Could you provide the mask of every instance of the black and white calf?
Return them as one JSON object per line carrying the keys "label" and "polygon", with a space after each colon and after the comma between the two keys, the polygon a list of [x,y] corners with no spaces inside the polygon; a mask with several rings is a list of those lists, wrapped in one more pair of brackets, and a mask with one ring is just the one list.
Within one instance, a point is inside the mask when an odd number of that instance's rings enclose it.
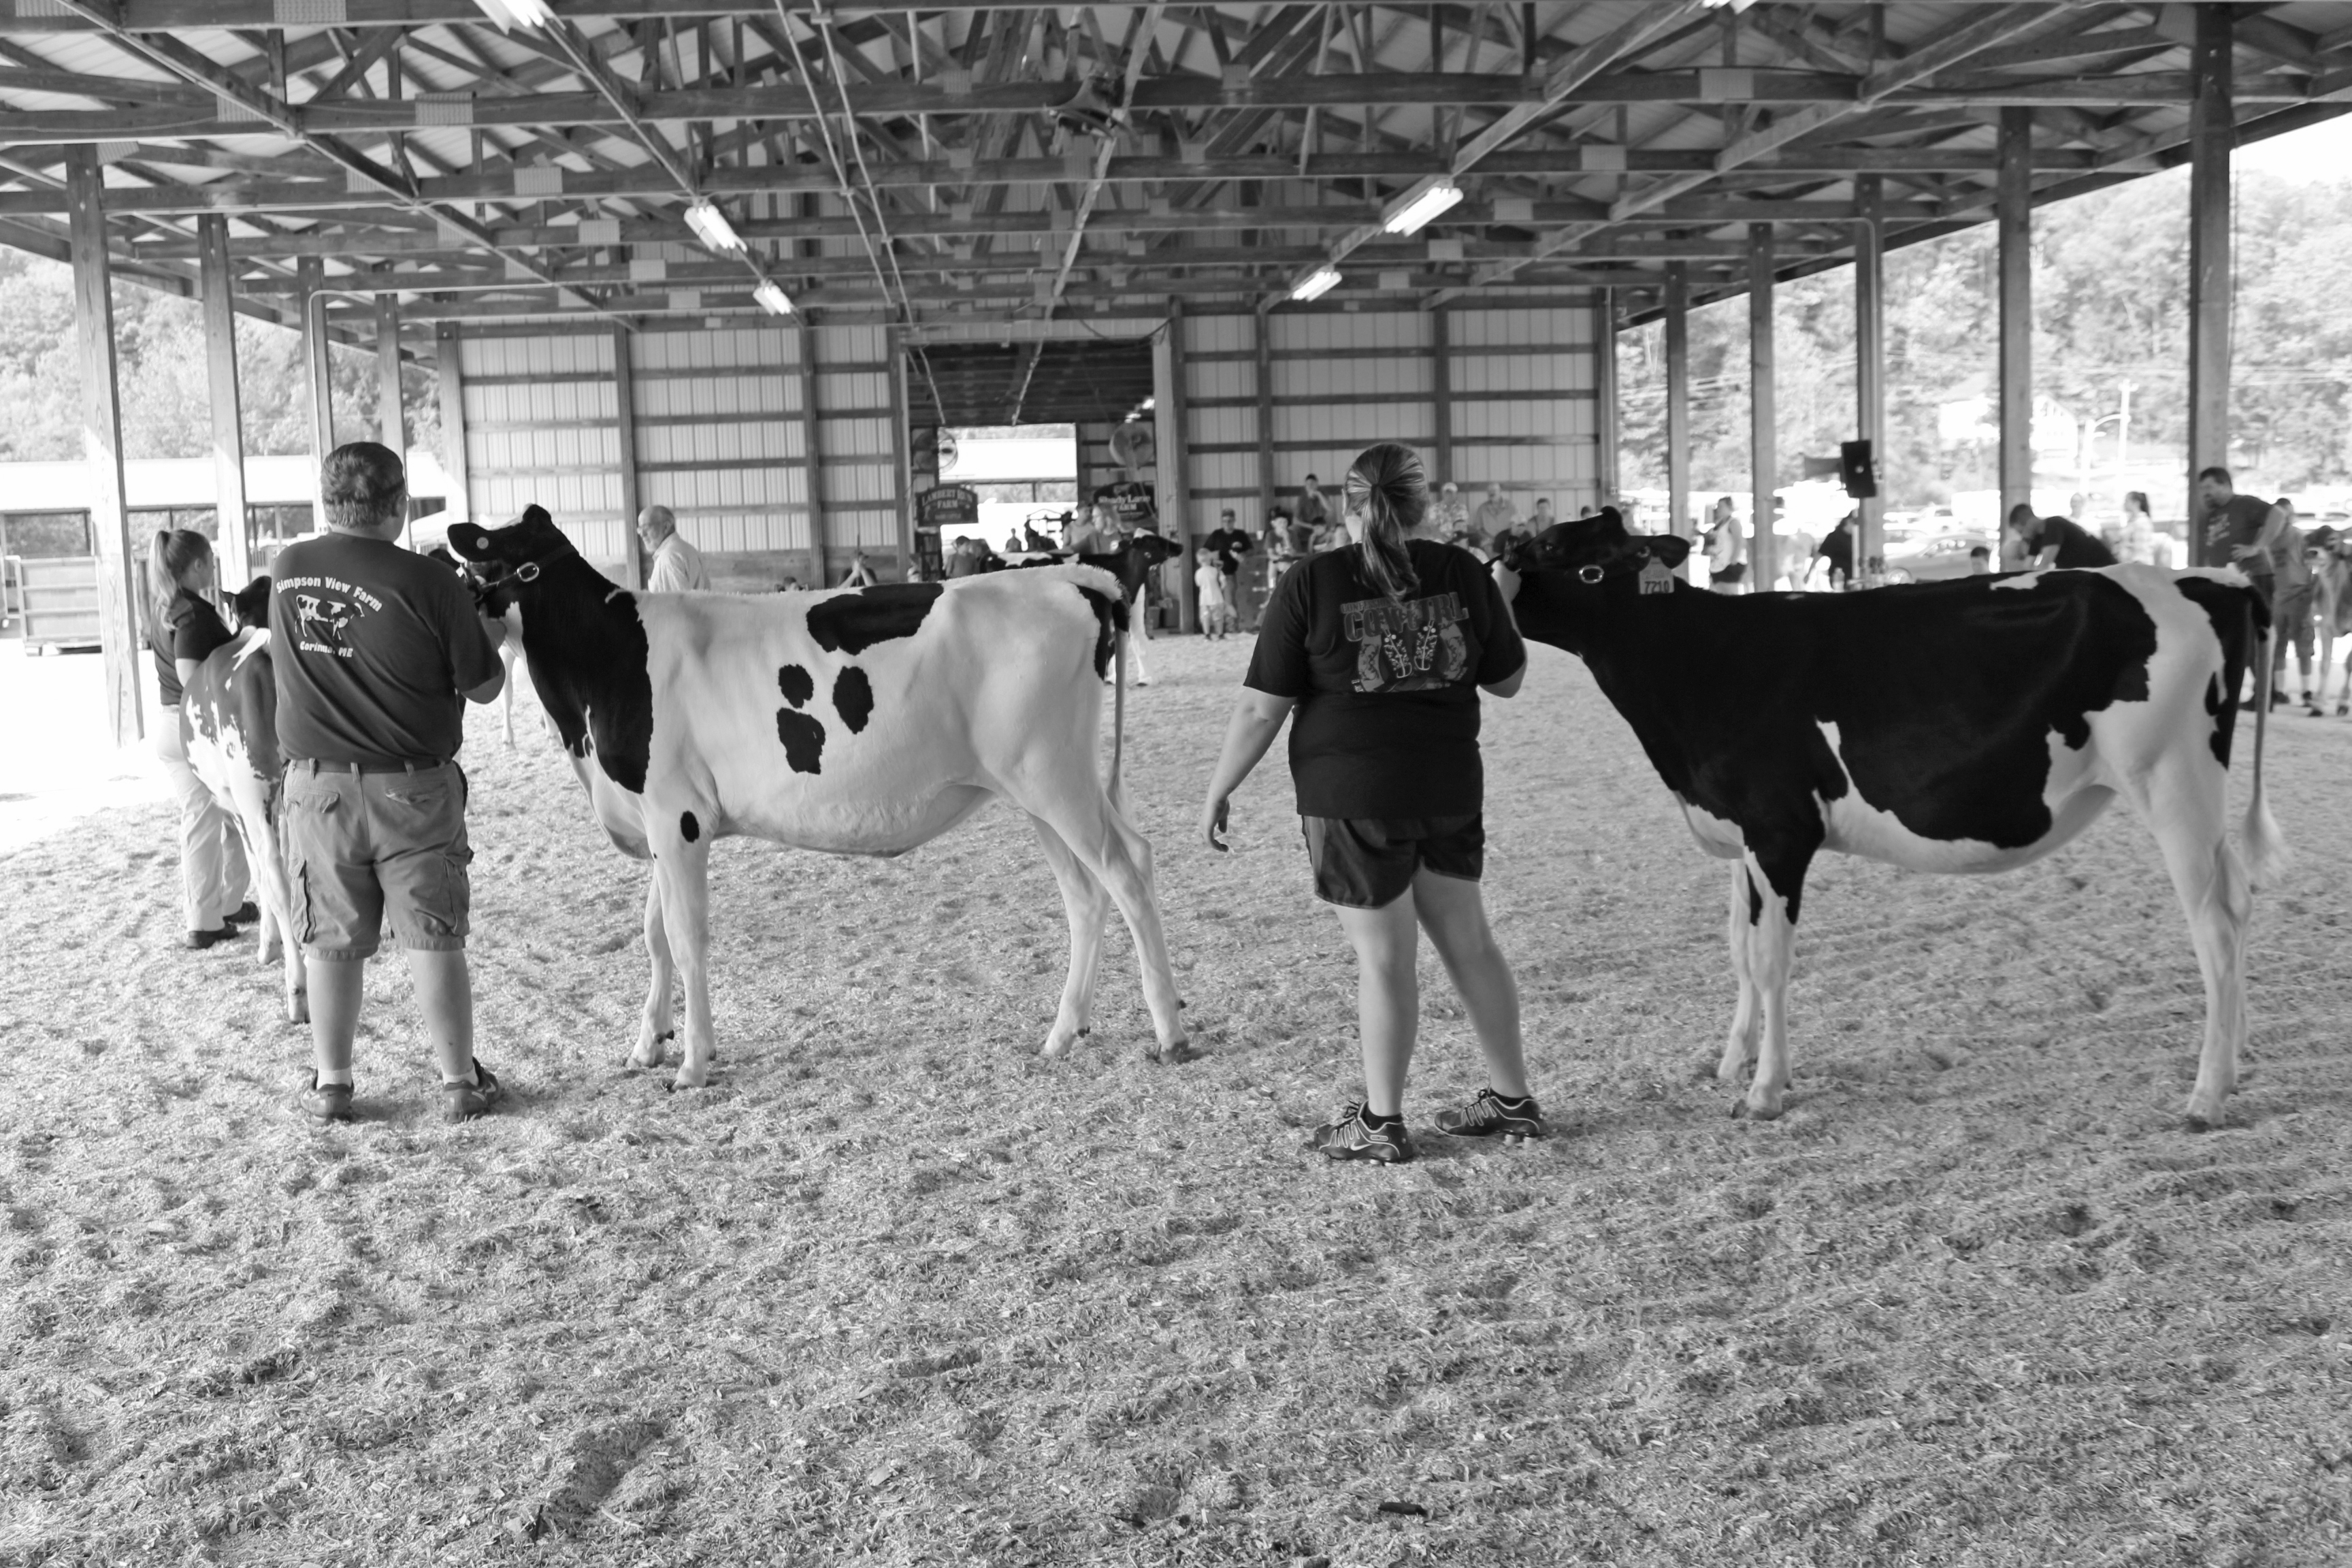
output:
{"label": "black and white calf", "polygon": [[1153,886],[1150,848],[1097,770],[1101,682],[1125,609],[1116,581],[1086,566],[988,574],[956,581],[756,596],[636,593],[615,586],[585,563],[540,507],[507,528],[452,525],[450,545],[483,574],[486,608],[505,616],[602,826],[624,852],[656,862],[644,922],[654,971],[632,1063],[654,1067],[671,1026],[672,965],[683,985],[687,1011],[680,1088],[704,1084],[713,1054],[707,974],[707,858],[713,839],[737,834],[838,854],[897,856],[948,831],[998,795],[1029,814],[1065,899],[1072,955],[1059,1011],[1042,1046],[1050,1057],[1087,1030],[1108,905],[1116,904],[1134,937],[1160,1061],[1189,1057]]}
{"label": "black and white calf", "polygon": [[[1629,536],[1612,510],[1553,527],[1514,552],[1499,571],[1519,574],[1513,609],[1522,634],[1578,654],[1636,735],[1706,852],[1740,862],[1730,879],[1729,942],[1739,999],[1717,1071],[1727,1083],[1756,1061],[1746,1108],[1759,1118],[1779,1115],[1790,1077],[1784,1005],[1804,875],[1823,847],[1927,872],[1993,872],[2026,865],[2071,840],[2120,795],[2154,833],[2183,907],[2205,983],[2209,1016],[2189,1120],[2213,1124],[2233,1088],[2245,1032],[2244,945],[2252,886],[2227,833],[2225,798],[2238,684],[2251,664],[2267,670],[2268,608],[2234,570],[2173,573],[2135,565],[1974,578],[1844,595],[1709,595],[1670,576],[1690,549],[1680,538]],[[2260,709],[2244,837],[2256,882],[2282,869],[2285,853],[2263,795]]]}

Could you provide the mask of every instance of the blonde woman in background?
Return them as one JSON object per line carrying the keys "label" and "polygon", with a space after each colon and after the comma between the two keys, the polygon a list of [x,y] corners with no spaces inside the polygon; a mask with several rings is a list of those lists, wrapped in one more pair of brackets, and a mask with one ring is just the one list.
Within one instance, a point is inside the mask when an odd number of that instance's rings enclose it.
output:
{"label": "blonde woman in background", "polygon": [[247,895],[250,876],[243,842],[234,819],[189,766],[183,690],[207,656],[234,638],[212,603],[215,574],[215,556],[204,534],[185,529],[159,531],[148,553],[147,640],[155,663],[163,712],[154,744],[179,805],[184,946],[201,951],[235,935],[235,922],[257,921],[258,911]]}

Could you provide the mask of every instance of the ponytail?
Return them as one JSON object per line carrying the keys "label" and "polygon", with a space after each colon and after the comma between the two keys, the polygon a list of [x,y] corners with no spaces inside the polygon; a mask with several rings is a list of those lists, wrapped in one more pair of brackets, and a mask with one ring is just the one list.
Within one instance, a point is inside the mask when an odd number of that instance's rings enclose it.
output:
{"label": "ponytail", "polygon": [[184,586],[184,579],[193,569],[211,556],[211,545],[203,534],[188,529],[157,531],[148,554],[148,631],[151,640],[160,637],[168,621],[169,606],[175,595]]}
{"label": "ponytail", "polygon": [[1363,518],[1362,537],[1358,546],[1363,576],[1385,597],[1398,602],[1420,586],[1407,547],[1407,537],[1421,525],[1427,510],[1428,494],[1423,465],[1412,450],[1396,443],[1382,443],[1369,447],[1359,455],[1345,476],[1343,492],[1345,509]]}

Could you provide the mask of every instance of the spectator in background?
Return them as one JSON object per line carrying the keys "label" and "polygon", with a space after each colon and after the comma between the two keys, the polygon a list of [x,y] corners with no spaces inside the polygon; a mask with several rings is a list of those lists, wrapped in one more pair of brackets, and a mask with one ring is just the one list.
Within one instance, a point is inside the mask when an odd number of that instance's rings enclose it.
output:
{"label": "spectator in background", "polygon": [[1225,576],[1217,553],[1204,546],[1198,553],[1194,577],[1198,595],[1201,627],[1205,640],[1220,640],[1228,635],[1234,616],[1227,592]]}
{"label": "spectator in background", "polygon": [[257,920],[259,911],[246,896],[250,876],[241,830],[189,764],[183,688],[210,654],[234,638],[212,604],[216,563],[206,537],[184,529],[157,531],[149,552],[145,625],[157,674],[161,707],[154,746],[179,805],[181,879],[185,947],[200,951],[236,935],[235,923]]}
{"label": "spectator in background", "polygon": [[2267,601],[2273,598],[2274,587],[2270,549],[2288,521],[2284,513],[2257,498],[2235,493],[2231,475],[2225,468],[2215,466],[2203,468],[2199,475],[2199,494],[2202,502],[2208,558],[2217,563],[2236,563]]}
{"label": "spectator in background", "polygon": [[1347,530],[1337,519],[1328,519],[1316,525],[1309,539],[1309,554],[1319,555],[1346,545],[1349,542]]}
{"label": "spectator in background", "polygon": [[1969,554],[1970,574],[1990,574],[1992,571],[1990,549],[1986,546],[1979,545],[1971,548]]}
{"label": "spectator in background", "polygon": [[1705,549],[1710,570],[1709,590],[1719,594],[1735,595],[1746,592],[1747,565],[1745,542],[1731,496],[1722,496],[1716,501],[1705,537]]}
{"label": "spectator in background", "polygon": [[1022,548],[1030,552],[1050,552],[1057,549],[1056,545],[1035,527],[1034,520],[1024,524]]}
{"label": "spectator in background", "polygon": [[1243,558],[1252,552],[1252,537],[1237,525],[1234,510],[1227,507],[1220,511],[1219,526],[1202,542],[1202,548],[1213,556],[1220,573],[1227,612],[1233,618],[1234,627],[1238,629],[1244,592],[1241,568]]}
{"label": "spectator in background", "polygon": [[700,554],[677,533],[674,514],[667,506],[653,505],[642,510],[636,523],[637,536],[651,562],[646,585],[648,592],[664,593],[712,590],[712,581]]}
{"label": "spectator in background", "polygon": [[1499,555],[1502,551],[1493,542],[1497,535],[1517,526],[1517,512],[1507,498],[1500,482],[1489,482],[1486,499],[1472,518],[1471,540],[1474,546],[1494,555]]}
{"label": "spectator in background", "polygon": [[1851,584],[1853,577],[1855,513],[1850,510],[1811,552],[1808,560],[1816,558],[1826,562],[1828,585],[1831,592],[1843,591]]}
{"label": "spectator in background", "polygon": [[976,542],[967,535],[959,535],[954,541],[945,563],[947,577],[952,580],[975,574],[981,570],[980,558]]}
{"label": "spectator in background", "polygon": [[1008,534],[1003,549],[1006,555],[1024,552],[1026,547],[1022,536],[1017,531]]}
{"label": "spectator in background", "polygon": [[879,580],[874,571],[865,552],[861,550],[855,552],[852,566],[845,575],[841,587],[857,588],[875,585]]}
{"label": "spectator in background", "polygon": [[1538,537],[1558,522],[1551,502],[1549,499],[1541,499],[1535,503],[1534,514],[1528,526],[1527,534],[1531,537]]}
{"label": "spectator in background", "polygon": [[2110,566],[2117,563],[2099,539],[2068,518],[2037,518],[2029,503],[2021,502],[2011,508],[2005,527],[2015,541],[2019,559],[2026,569],[2072,569]]}
{"label": "spectator in background", "polygon": [[1312,533],[1335,519],[1328,499],[1320,489],[1318,476],[1309,472],[1306,477],[1297,500],[1297,524]]}
{"label": "spectator in background", "polygon": [[2269,552],[2274,583],[2272,700],[2274,706],[2287,701],[2284,685],[2284,666],[2289,642],[2294,646],[2304,706],[2315,716],[2324,716],[2312,683],[2315,583],[2306,553],[2305,534],[2296,523],[2293,500],[2281,496],[2274,508],[2285,521]]}
{"label": "spectator in background", "polygon": [[1461,497],[1458,486],[1450,480],[1443,484],[1428,521],[1425,536],[1440,542],[1464,545],[1467,541],[1471,528],[1469,509]]}
{"label": "spectator in background", "polygon": [[2158,537],[2146,492],[2129,491],[2124,497],[2120,544],[2116,552],[2120,562],[2127,563],[2155,564]]}

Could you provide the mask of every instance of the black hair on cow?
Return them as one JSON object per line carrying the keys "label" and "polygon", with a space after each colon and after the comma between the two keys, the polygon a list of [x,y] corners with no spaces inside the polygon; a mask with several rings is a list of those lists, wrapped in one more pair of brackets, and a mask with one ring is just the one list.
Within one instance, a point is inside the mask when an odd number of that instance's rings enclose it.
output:
{"label": "black hair on cow", "polygon": [[267,629],[268,626],[268,610],[272,584],[271,576],[265,574],[258,576],[230,596],[230,604],[240,627]]}

